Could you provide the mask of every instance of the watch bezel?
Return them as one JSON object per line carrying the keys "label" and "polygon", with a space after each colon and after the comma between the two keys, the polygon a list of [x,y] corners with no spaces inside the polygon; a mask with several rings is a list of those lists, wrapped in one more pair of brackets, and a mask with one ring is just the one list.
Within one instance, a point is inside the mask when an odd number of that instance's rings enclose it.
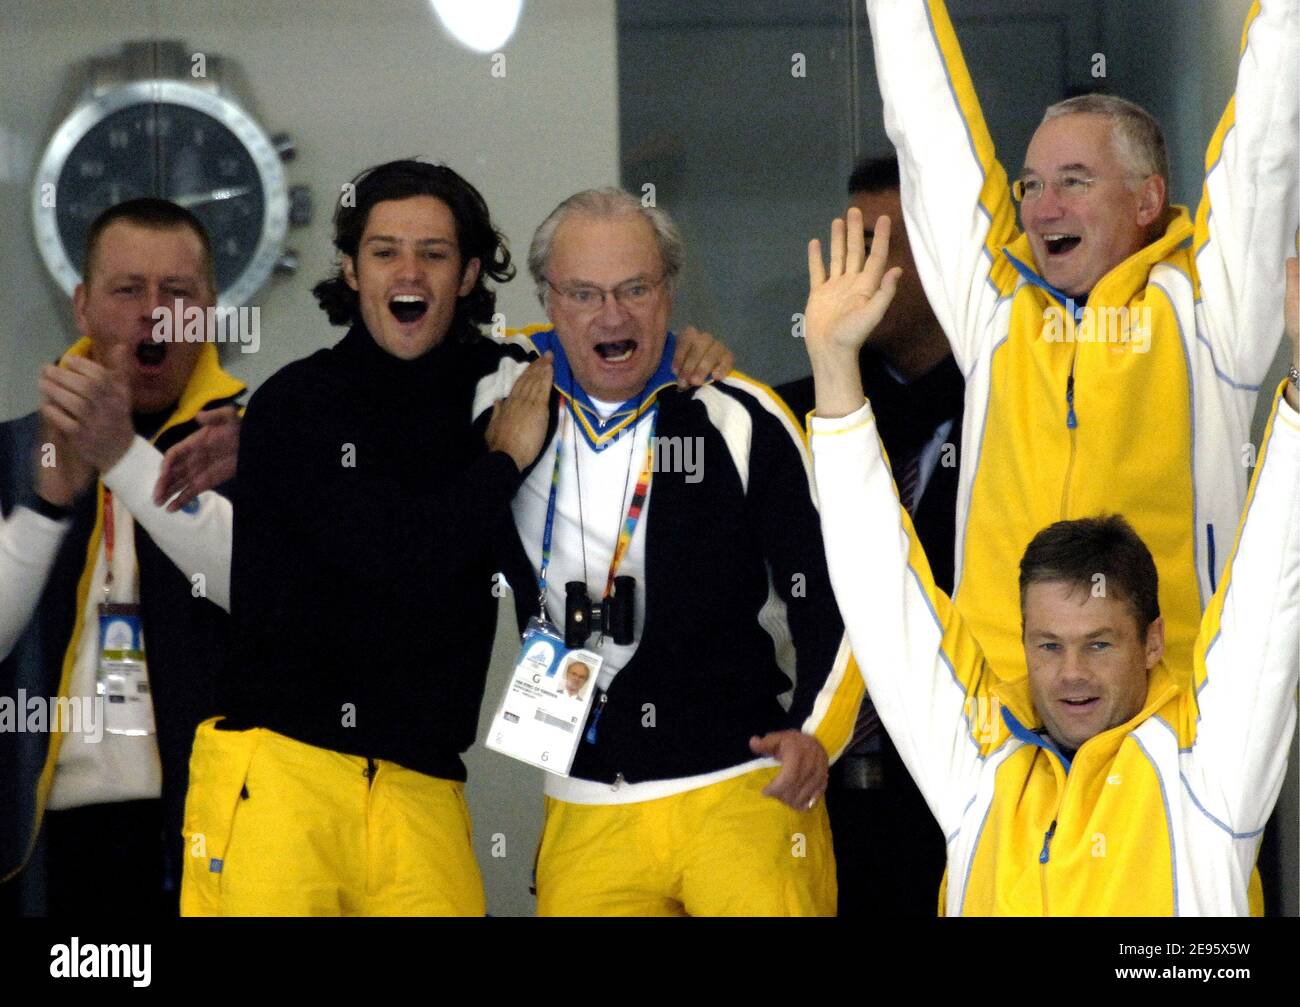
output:
{"label": "watch bezel", "polygon": [[68,255],[57,229],[56,206],[44,207],[41,196],[43,185],[54,183],[56,194],[59,177],[72,150],[80,140],[106,117],[136,104],[176,104],[207,114],[232,132],[246,148],[258,174],[264,194],[264,209],[257,246],[242,272],[218,298],[222,306],[239,306],[251,299],[269,278],[279,258],[288,227],[289,202],[284,168],[269,136],[236,100],[180,81],[151,79],[129,83],[78,104],[55,130],[38,164],[32,188],[32,219],[37,246],[52,276],[69,297],[82,277]]}

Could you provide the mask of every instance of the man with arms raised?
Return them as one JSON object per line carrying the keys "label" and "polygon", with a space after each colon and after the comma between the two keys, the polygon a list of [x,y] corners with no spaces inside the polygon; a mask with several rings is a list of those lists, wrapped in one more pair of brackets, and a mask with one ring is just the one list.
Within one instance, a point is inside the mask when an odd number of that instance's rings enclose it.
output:
{"label": "man with arms raised", "polygon": [[[943,0],[867,0],[887,132],[900,157],[904,216],[918,273],[968,383],[958,508],[955,602],[1000,673],[1017,678],[1026,668],[1016,627],[1018,591],[1012,564],[1038,530],[1051,522],[1105,511],[1123,513],[1156,557],[1171,669],[1188,671],[1202,610],[1220,581],[1247,487],[1250,419],[1281,331],[1282,261],[1295,247],[1300,119],[1298,0],[1263,0],[1252,7],[1243,36],[1236,92],[1208,146],[1204,190],[1194,217],[1184,207],[1168,206],[1168,159],[1159,126],[1147,112],[1119,98],[1089,94],[1052,105],[1033,136],[1013,188],[998,162]],[[1021,204],[1019,229],[1011,196]]]}
{"label": "man with arms raised", "polygon": [[828,272],[818,242],[810,244],[807,344],[818,389],[811,438],[829,567],[839,605],[877,710],[948,840],[948,868],[941,904],[947,915],[1244,915],[1260,834],[1281,788],[1296,715],[1294,699],[1300,662],[1300,402],[1300,327],[1295,259],[1288,264],[1287,328],[1293,357],[1291,376],[1280,392],[1224,576],[1207,607],[1189,667],[1176,667],[1168,651],[1153,556],[1121,515],[1059,521],[1037,532],[1019,558],[1019,625],[1028,675],[1005,678],[959,610],[936,587],[910,521],[900,507],[856,369],[857,349],[884,313],[898,278],[885,269],[888,220],[882,218],[865,264],[859,215],[850,210],[848,224],[834,222]]}

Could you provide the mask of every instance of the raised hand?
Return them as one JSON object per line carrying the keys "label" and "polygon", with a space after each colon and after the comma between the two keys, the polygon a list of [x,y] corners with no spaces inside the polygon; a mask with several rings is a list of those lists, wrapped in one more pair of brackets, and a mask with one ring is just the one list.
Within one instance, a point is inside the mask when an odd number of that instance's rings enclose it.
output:
{"label": "raised hand", "polygon": [[535,460],[544,442],[549,420],[549,405],[553,379],[552,354],[548,352],[529,366],[515,383],[509,395],[496,403],[485,436],[490,451],[503,451],[510,455],[522,473]]}
{"label": "raised hand", "polygon": [[883,215],[876,220],[870,256],[866,255],[862,216],[858,208],[850,208],[846,220],[837,218],[832,225],[829,264],[824,263],[820,240],[813,238],[808,247],[810,291],[804,315],[806,345],[812,366],[817,398],[817,415],[827,417],[847,415],[862,406],[863,398],[857,352],[883,317],[895,293],[901,268],[886,270],[890,230],[890,219]]}
{"label": "raised hand", "polygon": [[221,408],[201,411],[194,417],[201,428],[174,445],[164,454],[161,470],[154,491],[154,502],[159,506],[175,495],[166,510],[174,512],[185,506],[200,494],[223,484],[235,476],[239,444],[241,421],[237,407],[225,406]]}

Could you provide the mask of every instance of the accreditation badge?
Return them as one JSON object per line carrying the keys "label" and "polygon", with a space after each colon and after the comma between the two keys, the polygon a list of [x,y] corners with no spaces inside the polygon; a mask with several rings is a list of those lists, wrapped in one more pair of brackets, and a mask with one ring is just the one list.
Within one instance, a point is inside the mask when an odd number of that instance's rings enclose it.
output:
{"label": "accreditation badge", "polygon": [[577,750],[596,689],[597,678],[603,658],[586,649],[567,650],[561,633],[553,626],[533,618],[524,633],[520,655],[487,734],[487,748],[561,776],[567,776]]}
{"label": "accreditation badge", "polygon": [[147,672],[139,604],[103,603],[99,605],[99,656],[96,689],[98,696],[103,698],[105,729],[108,733],[132,736],[151,735],[155,733],[154,713]]}

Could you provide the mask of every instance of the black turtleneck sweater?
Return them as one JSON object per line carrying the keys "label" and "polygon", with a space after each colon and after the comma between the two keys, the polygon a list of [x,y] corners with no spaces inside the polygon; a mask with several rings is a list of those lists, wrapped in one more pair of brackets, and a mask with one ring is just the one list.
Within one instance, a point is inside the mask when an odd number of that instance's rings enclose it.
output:
{"label": "black turtleneck sweater", "polygon": [[265,727],[307,743],[345,753],[387,760],[440,778],[466,779],[459,755],[473,743],[496,624],[492,552],[521,477],[509,455],[487,452],[481,434],[470,426],[475,381],[495,368],[501,353],[489,339],[448,340],[417,360],[401,361],[381,349],[360,323],[336,346],[287,366],[268,379],[251,399],[242,426],[235,504],[232,580],[233,658],[222,692],[226,728]]}

